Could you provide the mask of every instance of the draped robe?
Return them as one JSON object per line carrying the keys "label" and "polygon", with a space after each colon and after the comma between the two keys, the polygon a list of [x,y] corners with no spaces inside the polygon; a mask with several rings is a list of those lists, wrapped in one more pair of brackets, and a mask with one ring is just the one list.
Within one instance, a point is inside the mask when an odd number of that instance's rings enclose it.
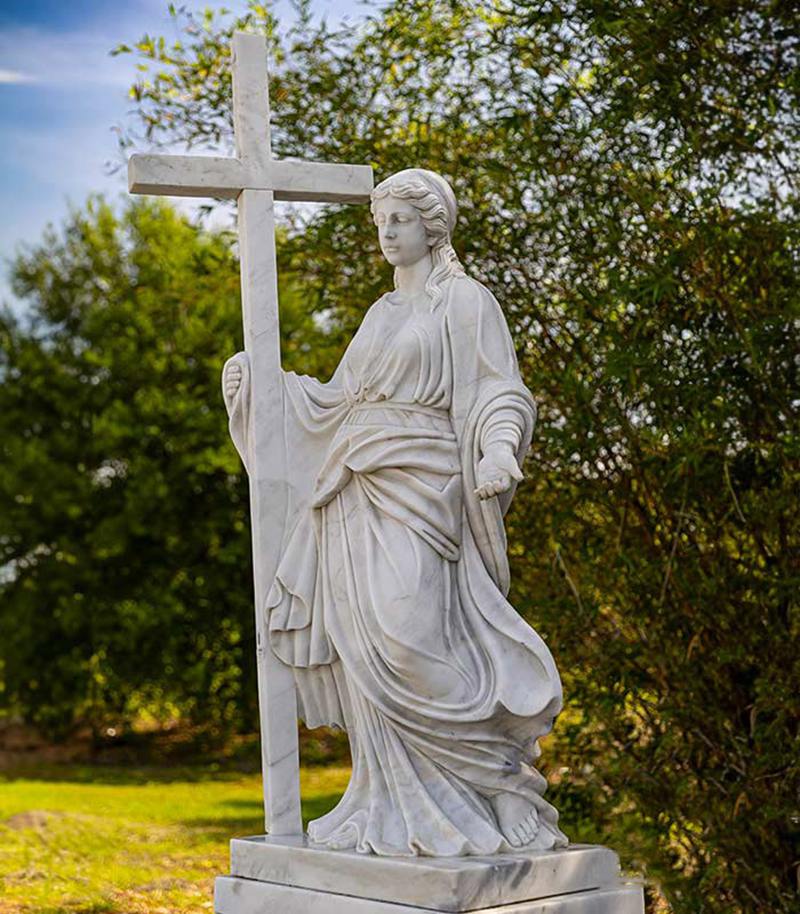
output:
{"label": "draped robe", "polygon": [[[535,419],[534,401],[520,378],[510,334],[497,301],[480,283],[462,275],[448,280],[436,307],[419,308],[396,292],[382,296],[369,310],[329,383],[287,372],[282,375],[290,502],[277,573],[266,602],[271,649],[295,672],[300,714],[309,727],[332,725],[347,729],[354,763],[350,785],[337,807],[309,825],[309,839],[323,845],[385,855],[482,855],[511,850],[495,817],[491,798],[512,792],[537,812],[538,832],[530,847],[549,848],[566,844],[554,809],[543,797],[546,781],[533,767],[538,739],[549,731],[561,705],[561,685],[554,661],[544,642],[507,602],[509,578],[503,517],[514,490],[481,501],[475,494],[478,463],[486,449],[502,441],[512,446],[520,463],[529,445]],[[229,406],[231,435],[246,463],[249,372],[246,356],[238,355],[244,380]]]}

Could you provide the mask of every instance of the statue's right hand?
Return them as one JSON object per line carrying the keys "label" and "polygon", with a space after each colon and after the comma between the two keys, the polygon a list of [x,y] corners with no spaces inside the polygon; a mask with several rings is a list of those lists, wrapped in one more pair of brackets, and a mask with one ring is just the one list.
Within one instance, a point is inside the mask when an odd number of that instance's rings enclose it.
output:
{"label": "statue's right hand", "polygon": [[235,403],[249,372],[249,361],[246,352],[239,352],[226,361],[222,374],[222,391],[226,407],[230,415]]}
{"label": "statue's right hand", "polygon": [[235,361],[231,361],[225,367],[223,384],[226,399],[231,400],[235,397],[238,392],[242,382],[243,374],[241,365]]}

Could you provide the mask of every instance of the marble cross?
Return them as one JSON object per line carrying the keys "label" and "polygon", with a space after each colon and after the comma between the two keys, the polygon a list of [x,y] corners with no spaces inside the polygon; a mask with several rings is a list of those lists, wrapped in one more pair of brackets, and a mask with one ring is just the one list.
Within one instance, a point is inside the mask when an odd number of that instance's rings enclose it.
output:
{"label": "marble cross", "polygon": [[300,808],[296,694],[292,671],[272,654],[264,611],[265,599],[275,573],[285,520],[287,499],[285,442],[279,432],[283,425],[277,278],[275,250],[274,201],[367,202],[373,186],[372,167],[280,160],[271,158],[266,40],[260,35],[235,33],[232,46],[233,104],[236,158],[178,155],[133,155],[129,162],[129,190],[133,193],[237,199],[245,350],[251,363],[250,441],[255,443],[248,458],[255,593],[258,679],[266,830],[274,836],[302,835]]}

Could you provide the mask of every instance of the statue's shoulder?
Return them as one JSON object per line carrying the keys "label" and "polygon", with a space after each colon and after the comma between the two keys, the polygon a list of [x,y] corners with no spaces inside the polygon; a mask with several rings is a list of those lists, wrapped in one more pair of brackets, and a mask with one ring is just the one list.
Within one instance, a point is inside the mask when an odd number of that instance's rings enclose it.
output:
{"label": "statue's shoulder", "polygon": [[449,281],[449,293],[462,298],[467,297],[481,297],[484,295],[490,294],[488,289],[480,282],[466,273],[460,273],[451,277]]}
{"label": "statue's shoulder", "polygon": [[389,308],[393,303],[391,290],[381,294],[368,308],[366,313],[375,315],[381,313]]}
{"label": "statue's shoulder", "polygon": [[491,291],[479,281],[466,274],[460,274],[450,279],[447,294],[447,303],[448,311],[452,311],[462,319],[468,317],[494,316],[499,309],[497,301]]}
{"label": "statue's shoulder", "polygon": [[360,327],[365,328],[375,322],[385,310],[387,306],[388,293],[384,293],[371,304],[367,307],[361,320]]}

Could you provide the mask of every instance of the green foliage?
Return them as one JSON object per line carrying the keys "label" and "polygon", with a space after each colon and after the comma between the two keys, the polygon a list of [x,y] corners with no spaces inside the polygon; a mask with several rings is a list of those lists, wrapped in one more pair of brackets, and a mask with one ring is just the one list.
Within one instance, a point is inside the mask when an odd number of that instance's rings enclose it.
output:
{"label": "green foliage", "polygon": [[[183,717],[224,731],[257,720],[246,481],[229,441],[218,381],[222,360],[240,347],[239,270],[228,235],[201,232],[164,204],[138,202],[119,217],[102,201],[92,201],[85,212],[74,212],[61,235],[49,230],[41,245],[18,259],[12,271],[15,291],[29,307],[23,320],[7,310],[0,315],[0,569],[1,704],[59,734],[85,720],[95,728],[129,722],[144,713]],[[290,263],[283,262],[284,350],[300,364],[314,333],[294,288]]]}
{"label": "green foliage", "polygon": [[[3,586],[0,642],[3,646],[5,704],[28,711],[41,724],[58,731],[85,717],[97,726],[153,704],[168,712],[174,703],[222,723],[232,718],[248,665],[241,631],[248,616],[246,502],[236,458],[224,444],[225,424],[218,393],[219,352],[236,348],[238,269],[225,239],[199,233],[164,206],[138,204],[119,220],[105,203],[94,201],[84,213],[74,212],[61,237],[50,230],[41,245],[14,264],[14,290],[31,308],[23,321],[2,315],[3,383],[0,389],[3,460],[0,475],[3,563],[10,572]],[[241,580],[242,587],[228,591],[224,580]]]}
{"label": "green foliage", "polygon": [[[519,492],[510,522],[515,602],[548,638],[565,677],[569,706],[556,737],[555,755],[565,772],[557,789],[573,832],[625,848],[626,860],[661,884],[676,912],[789,912],[796,904],[798,845],[798,580],[797,291],[800,20],[795,5],[757,0],[712,3],[617,0],[493,3],[394,0],[354,30],[335,32],[307,21],[285,33],[254,3],[243,20],[209,16],[201,26],[177,17],[186,34],[175,47],[139,47],[148,72],[132,90],[148,140],[199,143],[230,139],[228,40],[234,26],[263,31],[271,39],[275,153],[324,160],[374,163],[379,177],[415,163],[450,176],[462,206],[456,245],[472,273],[494,288],[512,325],[525,378],[540,400],[541,416],[527,483]],[[308,295],[344,335],[387,281],[366,208],[332,208],[315,215],[288,242],[302,259]]]}

